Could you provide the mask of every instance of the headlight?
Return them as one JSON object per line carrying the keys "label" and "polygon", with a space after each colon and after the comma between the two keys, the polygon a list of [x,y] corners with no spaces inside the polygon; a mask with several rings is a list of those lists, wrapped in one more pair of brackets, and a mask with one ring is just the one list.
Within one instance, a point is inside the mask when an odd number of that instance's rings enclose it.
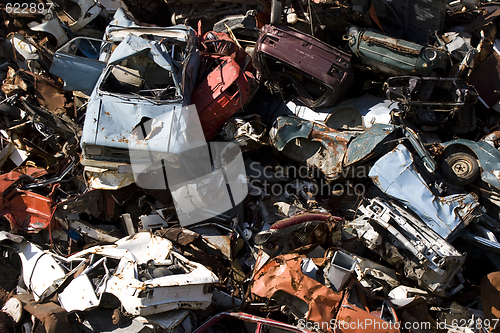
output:
{"label": "headlight", "polygon": [[436,59],[438,54],[437,54],[436,50],[430,48],[426,48],[428,49],[425,49],[423,55],[426,60],[431,61],[435,60]]}
{"label": "headlight", "polygon": [[357,35],[359,31],[357,27],[353,26],[351,27],[350,27],[348,31],[348,35],[352,36],[356,36]]}
{"label": "headlight", "polygon": [[96,146],[85,146],[85,154],[88,155],[101,155],[102,153],[102,147]]}

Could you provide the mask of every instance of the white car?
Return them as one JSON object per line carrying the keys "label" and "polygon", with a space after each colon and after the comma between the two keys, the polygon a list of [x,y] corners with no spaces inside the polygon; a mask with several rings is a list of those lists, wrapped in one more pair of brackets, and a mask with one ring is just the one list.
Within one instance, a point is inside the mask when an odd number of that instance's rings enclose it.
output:
{"label": "white car", "polygon": [[84,258],[88,260],[85,269],[64,288],[58,295],[61,306],[68,312],[78,310],[82,311],[99,305],[104,293],[112,294],[120,301],[122,308],[127,314],[144,316],[174,310],[179,308],[194,309],[205,309],[211,304],[212,294],[209,290],[210,285],[218,282],[217,276],[201,264],[190,261],[173,250],[173,245],[169,240],[145,232],[118,240],[115,244],[93,247],[75,254],[67,259],[71,261],[78,261]]}

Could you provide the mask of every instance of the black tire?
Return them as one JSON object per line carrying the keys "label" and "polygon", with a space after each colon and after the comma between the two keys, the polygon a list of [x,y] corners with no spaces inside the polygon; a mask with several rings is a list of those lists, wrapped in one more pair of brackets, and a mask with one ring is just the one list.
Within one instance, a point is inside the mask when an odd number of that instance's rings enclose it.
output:
{"label": "black tire", "polygon": [[270,24],[274,25],[278,25],[282,23],[282,19],[283,3],[284,0],[272,0],[271,5],[271,7]]}
{"label": "black tire", "polygon": [[467,185],[471,183],[478,177],[479,173],[479,167],[475,157],[467,153],[461,152],[457,152],[448,156],[443,163],[443,170],[444,174],[449,181],[453,184],[458,185]]}

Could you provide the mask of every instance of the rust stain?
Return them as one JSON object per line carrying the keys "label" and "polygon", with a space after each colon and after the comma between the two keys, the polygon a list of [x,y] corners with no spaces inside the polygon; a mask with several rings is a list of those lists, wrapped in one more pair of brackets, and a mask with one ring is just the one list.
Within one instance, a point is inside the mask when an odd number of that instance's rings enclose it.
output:
{"label": "rust stain", "polygon": [[420,50],[418,50],[399,44],[397,39],[391,38],[383,38],[385,39],[371,37],[369,36],[364,35],[363,34],[362,39],[368,43],[372,43],[382,45],[395,50],[402,53],[405,53],[417,56],[420,54]]}

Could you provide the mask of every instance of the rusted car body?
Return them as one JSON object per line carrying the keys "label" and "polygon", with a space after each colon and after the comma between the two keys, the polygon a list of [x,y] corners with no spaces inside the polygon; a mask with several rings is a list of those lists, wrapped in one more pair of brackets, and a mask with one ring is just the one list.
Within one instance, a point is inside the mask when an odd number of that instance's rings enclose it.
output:
{"label": "rusted car body", "polygon": [[431,76],[432,73],[444,75],[448,65],[447,54],[432,46],[424,46],[400,39],[396,39],[376,32],[360,29],[356,27],[350,27],[348,34],[344,37],[348,42],[351,50],[372,71],[394,76],[401,75],[414,75]]}
{"label": "rusted car body", "polygon": [[257,296],[269,299],[274,299],[289,307],[296,318],[316,323],[328,323],[328,325],[321,325],[320,329],[330,332],[359,332],[364,331],[356,325],[349,325],[355,318],[362,322],[370,320],[373,326],[367,329],[374,332],[399,332],[397,325],[398,319],[394,310],[388,301],[374,296],[356,282],[352,282],[344,291],[336,292],[303,273],[302,264],[304,257],[297,254],[287,254],[276,257],[255,272],[250,291]]}
{"label": "rusted car body", "polygon": [[46,196],[29,191],[23,190],[21,186],[23,182],[32,182],[35,178],[43,176],[47,174],[46,170],[32,167],[18,169],[2,175],[0,178],[0,214],[9,221],[12,230],[33,233],[46,229],[51,224],[55,226],[52,220],[53,209],[55,204],[53,192]]}
{"label": "rusted car body", "polygon": [[339,98],[350,86],[352,82],[350,56],[342,51],[326,44],[311,36],[286,26],[276,27],[268,24],[262,28],[262,33],[255,45],[253,56],[254,67],[261,73],[263,77],[272,80],[280,81],[284,84],[291,84],[292,88],[300,101],[310,107],[333,106]]}
{"label": "rusted car body", "polygon": [[201,44],[205,46],[206,51],[202,52],[201,80],[195,88],[191,97],[192,102],[196,105],[200,120],[206,139],[210,140],[231,116],[248,102],[257,87],[257,83],[251,71],[251,67],[247,61],[248,55],[236,45],[234,41],[227,35],[223,33],[208,32],[204,37]]}
{"label": "rusted car body", "polygon": [[193,333],[199,333],[210,332],[213,326],[221,327],[227,327],[233,329],[237,328],[241,333],[262,333],[266,332],[271,333],[287,332],[306,333],[312,333],[312,331],[287,324],[278,321],[241,312],[222,312],[213,317],[196,329]]}
{"label": "rusted car body", "polygon": [[309,166],[317,168],[329,181],[358,174],[367,176],[366,164],[372,162],[373,158],[381,155],[393,147],[389,144],[384,144],[394,139],[407,138],[422,160],[427,169],[432,173],[435,169],[435,163],[425,149],[415,133],[411,129],[393,125],[375,124],[365,132],[353,131],[338,131],[321,124],[290,116],[279,116],[270,132],[271,144],[279,151],[287,157],[298,162],[305,163]]}

